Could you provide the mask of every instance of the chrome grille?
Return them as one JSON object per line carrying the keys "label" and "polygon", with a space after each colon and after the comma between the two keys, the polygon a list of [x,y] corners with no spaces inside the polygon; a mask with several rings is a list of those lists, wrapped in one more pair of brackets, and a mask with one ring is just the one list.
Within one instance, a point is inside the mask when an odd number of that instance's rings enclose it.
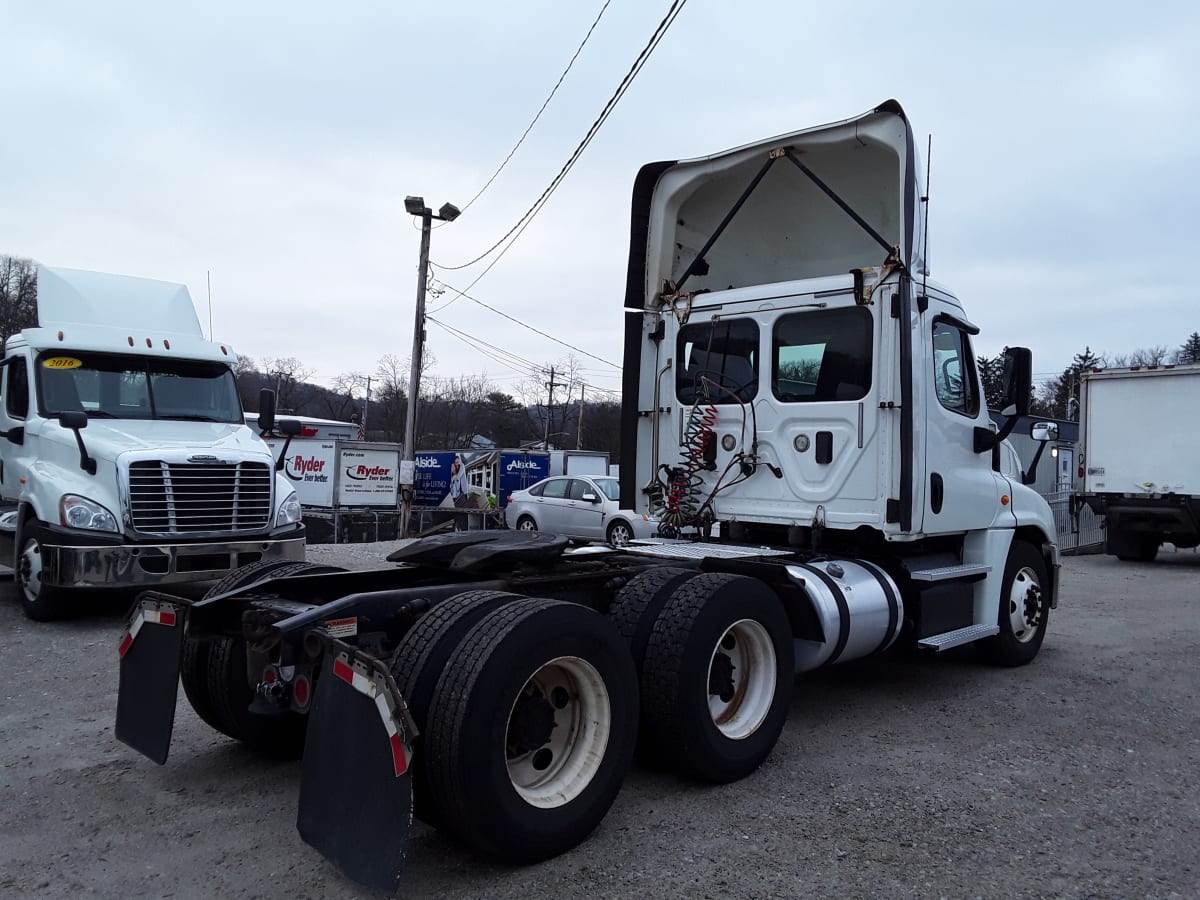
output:
{"label": "chrome grille", "polygon": [[233,533],[265,530],[270,520],[272,476],[271,467],[264,463],[179,463],[156,460],[132,462],[129,469],[129,494],[131,522],[135,530],[144,534],[177,535],[218,532]]}

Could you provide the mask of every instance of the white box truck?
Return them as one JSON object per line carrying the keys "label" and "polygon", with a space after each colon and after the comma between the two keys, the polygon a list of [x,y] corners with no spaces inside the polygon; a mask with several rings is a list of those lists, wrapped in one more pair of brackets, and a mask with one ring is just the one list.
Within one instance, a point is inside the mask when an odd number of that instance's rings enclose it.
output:
{"label": "white box truck", "polygon": [[1200,365],[1099,369],[1084,374],[1081,381],[1079,466],[1076,475],[1076,499],[1106,519],[1106,552],[1123,560],[1152,562],[1163,542],[1190,549],[1200,544],[1200,420]]}
{"label": "white box truck", "polygon": [[231,365],[236,357],[228,344],[204,340],[188,290],[183,285],[100,273],[41,267],[38,274],[38,327],[25,329],[8,340],[0,370],[0,495],[10,508],[0,517],[0,560],[15,569],[19,599],[30,618],[47,621],[68,613],[85,591],[211,581],[242,565],[264,560],[303,560],[305,543],[300,505],[288,481],[277,473],[264,440],[246,425]]}

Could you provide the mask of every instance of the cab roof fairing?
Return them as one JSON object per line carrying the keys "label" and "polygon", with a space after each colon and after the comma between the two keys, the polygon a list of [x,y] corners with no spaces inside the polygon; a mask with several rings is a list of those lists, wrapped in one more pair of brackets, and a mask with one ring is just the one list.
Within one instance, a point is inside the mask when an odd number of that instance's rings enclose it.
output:
{"label": "cab roof fairing", "polygon": [[[920,164],[910,125],[898,103],[890,100],[869,112],[848,120],[790,133],[699,159],[648,164],[640,171],[634,187],[630,255],[625,308],[653,309],[664,282],[679,279],[769,158],[770,152],[788,148],[890,244],[899,248],[900,258],[914,277],[924,276],[924,209],[919,188]],[[776,159],[704,258],[682,289],[689,291],[716,290],[847,273],[850,269],[882,264],[887,252],[858,224],[786,158]]]}

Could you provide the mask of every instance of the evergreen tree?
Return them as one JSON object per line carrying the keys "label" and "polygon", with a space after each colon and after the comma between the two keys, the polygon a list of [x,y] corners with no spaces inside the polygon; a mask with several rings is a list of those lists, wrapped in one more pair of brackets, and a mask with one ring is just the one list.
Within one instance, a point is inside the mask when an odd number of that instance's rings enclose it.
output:
{"label": "evergreen tree", "polygon": [[1200,332],[1193,332],[1177,352],[1175,361],[1181,364],[1200,363]]}

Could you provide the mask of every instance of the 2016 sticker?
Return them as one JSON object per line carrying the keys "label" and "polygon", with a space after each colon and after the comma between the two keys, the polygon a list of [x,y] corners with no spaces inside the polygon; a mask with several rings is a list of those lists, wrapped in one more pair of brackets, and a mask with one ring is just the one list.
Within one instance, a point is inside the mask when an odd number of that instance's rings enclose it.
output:
{"label": "2016 sticker", "polygon": [[52,357],[44,360],[42,364],[44,368],[53,369],[72,369],[81,367],[83,362],[79,359],[70,357]]}

